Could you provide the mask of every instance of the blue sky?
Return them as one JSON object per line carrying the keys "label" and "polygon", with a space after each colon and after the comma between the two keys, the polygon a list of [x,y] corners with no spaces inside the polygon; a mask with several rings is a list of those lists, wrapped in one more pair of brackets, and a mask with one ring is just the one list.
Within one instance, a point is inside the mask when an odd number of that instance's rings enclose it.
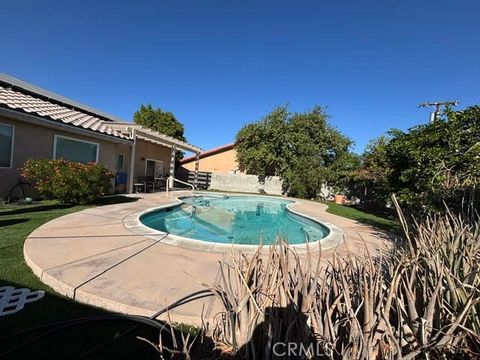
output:
{"label": "blue sky", "polygon": [[361,151],[369,140],[394,127],[405,129],[428,120],[428,110],[417,108],[418,103],[430,100],[459,99],[462,107],[480,103],[480,1],[393,1],[389,0],[377,1],[208,1],[65,1],[3,0],[0,13],[1,32],[0,71],[129,120],[141,103],[150,103],[172,112],[185,124],[187,140],[206,149],[230,142],[242,125],[260,118],[278,105],[289,104],[292,111],[305,111],[317,104],[327,106],[331,123],[356,142],[354,150]]}

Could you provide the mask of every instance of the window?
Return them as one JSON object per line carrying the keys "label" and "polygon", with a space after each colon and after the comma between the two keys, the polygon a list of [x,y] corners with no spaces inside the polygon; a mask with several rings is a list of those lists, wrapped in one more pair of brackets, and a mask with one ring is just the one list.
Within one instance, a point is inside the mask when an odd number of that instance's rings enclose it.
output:
{"label": "window", "polygon": [[62,159],[84,163],[93,162],[98,162],[98,155],[99,145],[96,143],[71,138],[57,135],[56,134],[54,144],[54,159]]}
{"label": "window", "polygon": [[118,154],[117,156],[116,171],[119,172],[120,172],[124,170],[124,154]]}
{"label": "window", "polygon": [[14,131],[14,126],[0,123],[0,168],[12,168],[13,143]]}

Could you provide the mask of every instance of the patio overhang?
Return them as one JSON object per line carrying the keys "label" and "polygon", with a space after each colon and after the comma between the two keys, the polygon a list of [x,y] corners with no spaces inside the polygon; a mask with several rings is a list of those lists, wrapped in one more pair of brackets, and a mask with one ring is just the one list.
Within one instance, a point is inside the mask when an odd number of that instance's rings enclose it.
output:
{"label": "patio overhang", "polygon": [[146,128],[139,124],[120,122],[108,122],[108,126],[126,136],[134,142],[131,147],[130,166],[130,174],[128,182],[128,193],[133,193],[134,181],[133,177],[134,175],[135,162],[136,146],[137,140],[140,140],[167,147],[171,149],[169,173],[169,181],[166,188],[173,187],[173,183],[175,170],[175,155],[177,151],[186,151],[195,153],[196,157],[196,167],[194,185],[195,188],[198,180],[198,169],[199,155],[202,151],[202,149],[191,144],[187,143],[153,130]]}
{"label": "patio overhang", "polygon": [[181,150],[196,153],[200,153],[202,149],[193,145],[189,143],[185,142],[179,140],[156,131],[146,128],[141,125],[132,123],[114,122],[108,122],[108,126],[115,130],[119,131],[123,134],[128,136],[132,139],[140,139],[149,142],[169,147],[177,150]]}

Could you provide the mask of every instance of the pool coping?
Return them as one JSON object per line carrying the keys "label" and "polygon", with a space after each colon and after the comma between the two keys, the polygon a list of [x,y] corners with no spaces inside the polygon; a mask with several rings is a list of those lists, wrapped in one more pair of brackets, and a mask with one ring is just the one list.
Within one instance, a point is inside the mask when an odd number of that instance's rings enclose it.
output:
{"label": "pool coping", "polygon": [[[136,211],[129,214],[123,218],[123,226],[129,231],[135,234],[160,242],[164,244],[192,250],[223,253],[237,251],[248,253],[254,253],[260,250],[267,253],[271,246],[277,246],[274,244],[252,245],[242,244],[230,244],[210,242],[206,240],[198,240],[156,230],[143,224],[140,219],[144,214],[163,209],[175,207],[183,203],[181,199],[189,196],[182,195],[172,199],[173,203],[148,208]],[[313,252],[326,250],[338,247],[344,241],[345,235],[343,230],[332,223],[321,221],[292,208],[293,206],[303,204],[297,199],[288,198],[290,203],[286,205],[287,210],[296,215],[307,219],[328,228],[329,234],[322,239],[307,243],[297,244],[289,244],[289,247],[300,253]],[[285,197],[265,195],[256,195],[234,194],[218,192],[197,192],[197,194],[208,195],[226,195],[230,197],[240,197],[244,196],[255,197],[261,197],[284,200],[285,202]]]}
{"label": "pool coping", "polygon": [[[178,198],[191,194],[191,192],[178,192],[169,194],[161,193],[133,195],[137,201],[90,208],[54,219],[33,230],[23,244],[24,258],[27,264],[42,282],[53,288],[56,292],[83,303],[103,308],[110,311],[150,316],[166,305],[186,295],[215,283],[218,278],[219,262],[230,261],[232,256],[249,250],[229,246],[212,251],[203,251],[204,246],[194,249],[190,240],[187,248],[168,245],[177,240],[172,237],[150,231],[148,236],[137,235],[124,226],[124,221],[129,226],[134,226],[126,220],[135,213],[143,213],[151,209],[178,205]],[[361,256],[381,256],[383,249],[388,250],[392,243],[384,232],[367,225],[326,212],[327,206],[316,202],[276,196],[267,197],[294,201],[291,211],[314,221],[340,228],[342,237],[339,246],[331,249],[307,247],[324,263],[331,261],[333,254]],[[169,315],[173,321],[200,325],[217,314],[222,309],[217,300],[202,299],[172,310]],[[216,194],[213,192],[196,192],[195,194]],[[303,250],[298,250],[299,257],[303,258]],[[265,245],[264,250],[274,247]],[[198,309],[207,309],[204,314]],[[166,319],[167,313],[159,318]],[[265,197],[261,193],[254,196]]]}

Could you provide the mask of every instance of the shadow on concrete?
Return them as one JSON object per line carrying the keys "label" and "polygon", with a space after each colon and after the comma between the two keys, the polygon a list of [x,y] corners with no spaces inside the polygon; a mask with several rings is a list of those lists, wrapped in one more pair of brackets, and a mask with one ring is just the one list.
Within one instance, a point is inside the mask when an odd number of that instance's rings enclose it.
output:
{"label": "shadow on concrete", "polygon": [[138,201],[141,198],[137,197],[133,197],[120,195],[116,195],[114,196],[109,196],[100,198],[96,200],[91,203],[93,205],[100,206],[118,204],[125,203],[129,203]]}
{"label": "shadow on concrete", "polygon": [[[44,298],[31,303],[25,304],[25,308],[13,314],[0,316],[0,359],[103,359],[157,359],[161,358],[157,349],[149,343],[158,344],[160,332],[159,328],[164,327],[162,338],[164,347],[172,348],[171,329],[164,323],[156,321],[157,327],[130,319],[125,316],[75,302],[62,296],[46,292]],[[198,340],[194,345],[192,352],[198,354],[191,359],[206,359],[205,354],[213,353],[213,342],[207,339],[201,345]],[[22,288],[23,286],[9,282],[0,281],[0,286],[12,286],[16,288]],[[180,329],[185,333],[195,331],[193,327],[184,327]],[[181,342],[180,330],[174,328],[177,339]],[[166,359],[182,357],[173,357],[166,353],[162,357]]]}
{"label": "shadow on concrete", "polygon": [[[24,359],[32,357],[38,359],[186,359],[183,355],[164,352],[161,357],[158,351],[152,344],[158,344],[160,332],[158,328],[140,323],[107,311],[78,303],[58,295],[47,293],[43,299],[27,304],[23,310],[0,318],[0,359]],[[311,333],[307,316],[301,312],[293,304],[286,307],[268,307],[265,312],[265,320],[256,326],[250,339],[233,354],[220,354],[210,337],[197,337],[191,349],[190,359],[258,359],[267,360],[321,358],[324,354],[317,340]],[[191,334],[193,338],[198,329],[182,325],[174,329],[178,343],[182,347],[180,331]],[[162,342],[165,347],[172,349],[172,339],[169,326],[162,333]],[[0,282],[0,286],[10,285],[18,288],[22,286],[10,283],[6,284]],[[163,322],[157,321],[160,326],[165,326]]]}
{"label": "shadow on concrete", "polygon": [[[157,344],[160,332],[158,328],[125,318],[120,315],[97,308],[75,302],[62,296],[46,292],[44,297],[37,301],[25,304],[24,309],[10,315],[0,316],[0,359],[25,359],[29,358],[42,359],[159,359],[159,353],[154,347],[141,339]],[[172,347],[171,336],[162,336],[165,347]],[[12,286],[16,288],[25,287],[20,285],[0,280],[0,286]],[[160,327],[166,325],[159,321],[155,321]]]}

